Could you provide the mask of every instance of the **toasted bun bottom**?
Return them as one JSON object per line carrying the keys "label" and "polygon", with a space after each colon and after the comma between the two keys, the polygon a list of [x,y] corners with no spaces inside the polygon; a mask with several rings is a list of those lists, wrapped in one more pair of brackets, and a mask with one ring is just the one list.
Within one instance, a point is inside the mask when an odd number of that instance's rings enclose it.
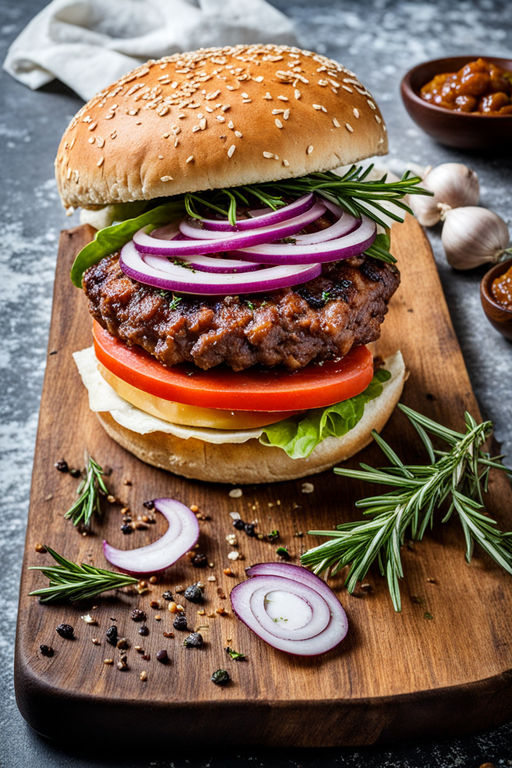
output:
{"label": "toasted bun bottom", "polygon": [[268,483],[295,479],[322,472],[353,456],[370,443],[372,430],[381,431],[392,413],[400,398],[406,377],[406,371],[401,353],[397,353],[385,361],[385,366],[392,376],[384,385],[380,396],[366,404],[363,416],[356,426],[341,438],[328,437],[319,444],[307,459],[291,459],[281,448],[264,446],[254,439],[238,444],[210,444],[194,438],[184,439],[160,432],[139,434],[119,425],[108,412],[97,413],[99,420],[108,435],[124,448],[146,463],[188,478],[211,482],[239,484]]}

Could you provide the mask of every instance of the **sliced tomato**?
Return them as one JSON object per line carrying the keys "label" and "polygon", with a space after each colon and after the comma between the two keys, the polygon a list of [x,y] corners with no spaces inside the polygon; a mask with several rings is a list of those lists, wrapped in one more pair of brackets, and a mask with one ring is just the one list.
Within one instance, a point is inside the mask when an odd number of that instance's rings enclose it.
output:
{"label": "sliced tomato", "polygon": [[105,331],[98,323],[94,322],[93,333],[96,356],[105,367],[121,379],[135,387],[163,399],[209,408],[255,411],[295,411],[327,406],[351,398],[364,390],[373,378],[373,362],[371,352],[364,346],[354,347],[342,360],[309,365],[295,372],[272,369],[250,369],[246,371],[236,372],[226,368],[216,368],[204,371],[193,366],[182,364],[167,368],[139,347],[128,346]]}

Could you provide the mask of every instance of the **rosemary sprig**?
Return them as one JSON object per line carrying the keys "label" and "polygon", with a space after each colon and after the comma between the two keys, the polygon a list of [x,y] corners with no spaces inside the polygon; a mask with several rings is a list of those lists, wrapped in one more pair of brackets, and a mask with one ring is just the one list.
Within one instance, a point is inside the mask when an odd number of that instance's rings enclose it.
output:
{"label": "rosemary sprig", "polygon": [[108,495],[108,490],[103,479],[103,468],[91,457],[86,454],[86,473],[79,485],[77,491],[78,498],[65,514],[64,517],[72,520],[75,526],[81,525],[88,526],[94,512],[101,516],[100,495]]}
{"label": "rosemary sprig", "polygon": [[[421,541],[427,528],[433,526],[435,512],[446,502],[447,508],[441,522],[445,523],[455,514],[461,523],[466,545],[466,560],[470,562],[476,542],[500,565],[512,575],[512,532],[502,532],[494,521],[484,513],[483,494],[487,489],[488,475],[491,468],[512,472],[501,463],[502,456],[492,456],[481,447],[492,431],[492,422],[477,423],[469,413],[465,414],[465,434],[455,431],[441,425],[400,403],[400,408],[413,424],[428,454],[430,465],[405,465],[380,435],[374,432],[373,437],[391,464],[383,470],[362,463],[360,471],[340,467],[333,470],[339,475],[391,487],[391,491],[362,499],[356,503],[371,519],[340,524],[335,531],[309,531],[311,535],[330,536],[329,540],[305,553],[300,560],[317,574],[329,569],[333,575],[345,566],[350,566],[346,581],[348,591],[352,594],[358,581],[363,580],[373,562],[377,561],[380,572],[386,579],[395,610],[401,610],[399,580],[404,577],[400,549],[406,537]],[[448,445],[446,450],[435,449],[430,436],[438,438]]]}
{"label": "rosemary sprig", "polygon": [[31,592],[29,596],[39,596],[42,603],[47,603],[65,600],[76,601],[85,600],[96,596],[104,592],[137,583],[137,579],[131,576],[102,569],[84,563],[80,565],[67,559],[50,548],[46,547],[49,553],[59,565],[53,566],[30,566],[29,570],[40,570],[49,581],[49,586]]}
{"label": "rosemary sprig", "polygon": [[[204,209],[208,209],[227,217],[232,225],[235,225],[239,207],[246,208],[254,202],[274,210],[303,195],[312,192],[319,196],[339,205],[356,217],[364,214],[384,228],[388,226],[382,217],[384,215],[396,221],[403,221],[403,212],[413,213],[403,199],[406,195],[417,194],[430,195],[431,193],[419,186],[421,178],[406,172],[399,181],[387,181],[387,174],[376,180],[367,179],[374,165],[365,167],[353,165],[341,176],[331,171],[310,174],[302,177],[222,189],[207,192],[185,194],[184,201],[187,213],[192,217],[199,219],[204,218]],[[372,247],[371,255],[375,258],[388,261],[394,260],[385,247]],[[384,203],[390,203],[395,207],[390,210]]]}

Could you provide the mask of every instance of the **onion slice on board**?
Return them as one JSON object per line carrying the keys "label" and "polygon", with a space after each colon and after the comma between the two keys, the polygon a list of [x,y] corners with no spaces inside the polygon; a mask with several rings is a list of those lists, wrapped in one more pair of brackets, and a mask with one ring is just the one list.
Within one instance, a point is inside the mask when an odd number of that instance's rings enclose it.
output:
{"label": "onion slice on board", "polygon": [[250,578],[234,587],[231,593],[231,601],[234,613],[258,636],[273,647],[291,654],[306,656],[313,656],[327,652],[339,644],[347,634],[348,623],[345,611],[330,588],[318,577],[302,567],[281,563],[260,563],[246,570]]}
{"label": "onion slice on board", "polygon": [[164,535],[154,542],[146,546],[128,550],[120,550],[103,541],[103,553],[108,562],[123,571],[135,574],[147,574],[161,571],[173,564],[183,555],[193,547],[199,536],[199,525],[197,519],[191,510],[179,501],[168,498],[154,499],[154,508],[167,519],[169,526]]}

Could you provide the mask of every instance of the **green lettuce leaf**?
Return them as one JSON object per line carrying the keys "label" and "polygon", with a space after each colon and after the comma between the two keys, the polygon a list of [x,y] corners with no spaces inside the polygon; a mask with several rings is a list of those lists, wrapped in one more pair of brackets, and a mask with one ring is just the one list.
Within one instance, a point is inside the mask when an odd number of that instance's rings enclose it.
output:
{"label": "green lettuce leaf", "polygon": [[95,238],[80,251],[75,259],[71,271],[71,281],[77,287],[81,287],[83,274],[90,267],[106,256],[116,251],[132,238],[135,233],[141,228],[149,225],[155,227],[162,225],[183,214],[184,208],[182,200],[175,200],[153,208],[133,218],[130,218],[97,231]]}
{"label": "green lettuce leaf", "polygon": [[382,383],[388,380],[392,375],[384,369],[378,369],[368,387],[357,396],[325,408],[310,410],[304,415],[290,418],[264,428],[264,432],[258,440],[264,445],[280,447],[293,459],[304,458],[308,457],[317,445],[329,436],[342,437],[357,424],[363,415],[365,404],[379,396],[382,392]]}

